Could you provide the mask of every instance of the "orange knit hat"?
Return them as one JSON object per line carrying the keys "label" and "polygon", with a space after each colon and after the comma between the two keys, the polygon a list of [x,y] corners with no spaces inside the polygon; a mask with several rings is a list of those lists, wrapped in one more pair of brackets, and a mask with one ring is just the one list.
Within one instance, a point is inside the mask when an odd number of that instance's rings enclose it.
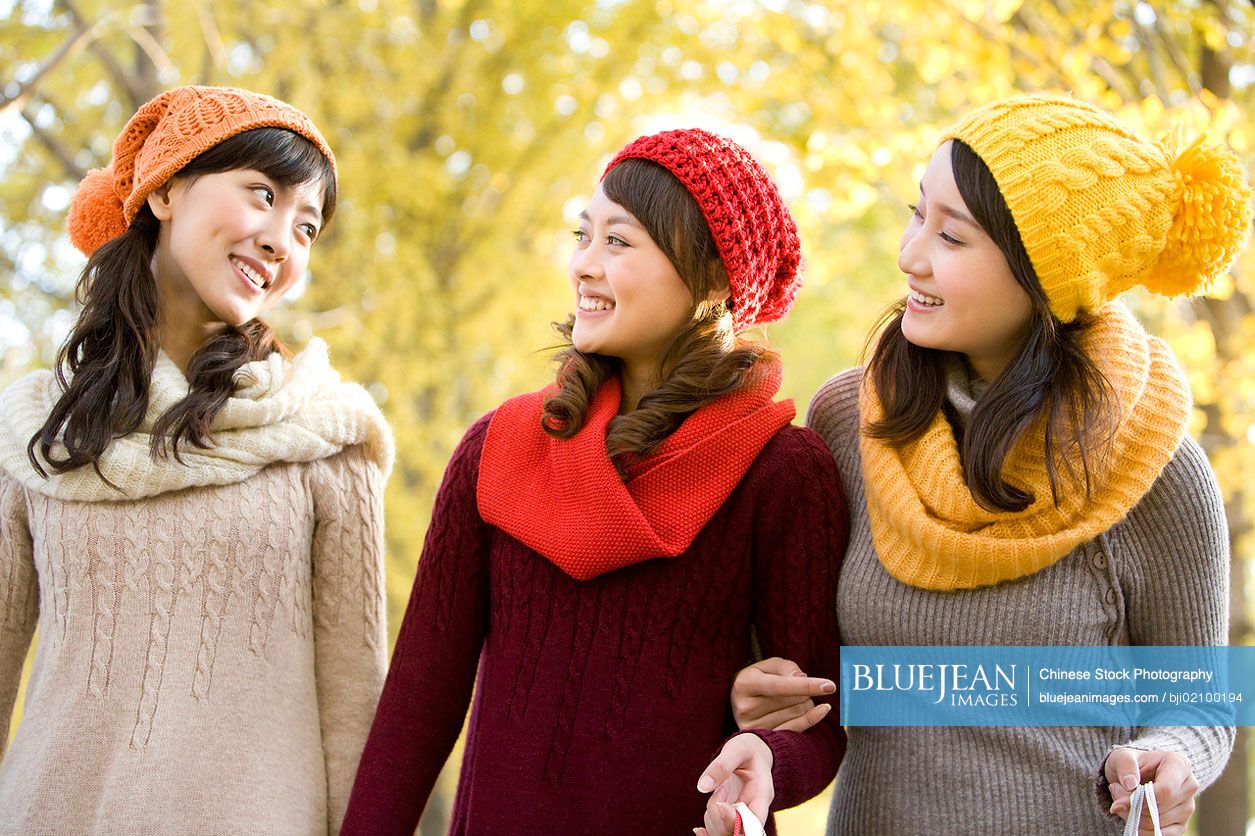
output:
{"label": "orange knit hat", "polygon": [[335,156],[319,131],[305,113],[272,97],[236,88],[187,86],[168,90],[142,106],[128,122],[114,144],[114,159],[107,168],[88,171],[72,200],[67,221],[69,235],[76,248],[89,255],[109,240],[124,233],[149,195],[200,154],[228,138],[255,128],[274,127],[291,130],[315,144],[335,171]]}

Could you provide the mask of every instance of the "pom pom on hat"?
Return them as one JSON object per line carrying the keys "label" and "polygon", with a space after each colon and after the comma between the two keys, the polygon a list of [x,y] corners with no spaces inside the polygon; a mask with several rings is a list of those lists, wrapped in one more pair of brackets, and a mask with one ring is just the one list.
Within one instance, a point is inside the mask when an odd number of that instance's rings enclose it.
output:
{"label": "pom pom on hat", "polygon": [[125,232],[128,225],[123,213],[123,204],[115,189],[112,167],[102,169],[92,169],[84,177],[71,201],[67,222],[68,233],[73,245],[85,254],[89,255],[102,245]]}
{"label": "pom pom on hat", "polygon": [[676,177],[697,202],[711,232],[729,280],[734,330],[783,319],[792,305],[801,284],[801,247],[796,225],[770,175],[752,155],[733,140],[697,128],[666,131],[636,139],[619,152],[607,167],[603,176],[625,159],[645,159],[662,165]]}
{"label": "pom pom on hat", "polygon": [[1204,138],[1200,136],[1173,160],[1171,167],[1176,186],[1174,214],[1165,249],[1143,283],[1150,291],[1169,296],[1195,293],[1206,289],[1216,278],[1229,270],[1242,248],[1253,219],[1252,191],[1243,166],[1236,154],[1224,147],[1204,144]]}

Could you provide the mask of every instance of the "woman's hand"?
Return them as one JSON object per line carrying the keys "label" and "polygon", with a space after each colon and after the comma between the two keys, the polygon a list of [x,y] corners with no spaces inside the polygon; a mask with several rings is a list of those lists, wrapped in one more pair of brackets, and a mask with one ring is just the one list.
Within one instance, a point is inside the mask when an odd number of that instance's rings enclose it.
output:
{"label": "woman's hand", "polygon": [[811,698],[834,693],[837,687],[831,680],[807,677],[792,661],[773,656],[741,670],[737,675],[731,693],[731,701],[734,717],[740,729],[760,728],[778,730],[804,731],[815,725],[827,715],[831,708],[829,704],[816,705]]}
{"label": "woman's hand", "polygon": [[[1109,753],[1104,766],[1104,772],[1113,800],[1110,812],[1127,820],[1132,792],[1141,783],[1153,780],[1155,800],[1160,813],[1161,830],[1164,836],[1181,836],[1185,831],[1185,825],[1195,809],[1195,797],[1199,789],[1189,759],[1181,753],[1161,751],[1145,751],[1128,748],[1118,748]],[[1144,812],[1138,831],[1139,836],[1153,836],[1153,829],[1148,812]]]}
{"label": "woman's hand", "polygon": [[704,827],[693,830],[700,836],[727,836],[733,832],[735,817],[732,805],[739,801],[746,803],[759,821],[766,821],[774,795],[774,787],[771,771],[774,760],[771,750],[762,739],[752,734],[740,734],[729,740],[724,746],[719,756],[706,768],[697,785],[699,792],[711,793],[704,817]]}

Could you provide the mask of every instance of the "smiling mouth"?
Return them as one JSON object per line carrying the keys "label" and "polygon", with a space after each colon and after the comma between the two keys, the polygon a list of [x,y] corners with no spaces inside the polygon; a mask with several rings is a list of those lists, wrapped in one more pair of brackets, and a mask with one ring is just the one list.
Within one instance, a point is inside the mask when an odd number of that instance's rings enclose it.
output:
{"label": "smiling mouth", "polygon": [[270,285],[271,281],[269,274],[259,271],[251,265],[235,257],[231,257],[230,260],[235,267],[258,288],[264,290]]}
{"label": "smiling mouth", "polygon": [[910,299],[922,305],[930,307],[936,307],[944,305],[944,300],[937,297],[930,296],[919,291],[911,290],[908,295]]}
{"label": "smiling mouth", "polygon": [[603,297],[580,295],[578,303],[579,310],[593,312],[611,310],[615,309],[615,303]]}

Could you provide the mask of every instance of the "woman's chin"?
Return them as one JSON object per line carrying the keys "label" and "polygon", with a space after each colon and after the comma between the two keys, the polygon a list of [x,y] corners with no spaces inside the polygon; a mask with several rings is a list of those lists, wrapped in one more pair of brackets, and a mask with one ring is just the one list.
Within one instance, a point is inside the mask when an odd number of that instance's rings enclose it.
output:
{"label": "woman's chin", "polygon": [[585,354],[597,353],[598,343],[594,340],[589,339],[577,329],[572,332],[572,346],[578,351]]}
{"label": "woman's chin", "polygon": [[902,336],[912,345],[918,348],[923,348],[927,349],[938,348],[934,340],[931,340],[926,332],[921,329],[908,327],[904,321],[902,329]]}
{"label": "woman's chin", "polygon": [[260,312],[249,309],[242,309],[235,307],[213,311],[218,320],[224,325],[234,328],[238,328],[250,321],[260,316]]}

